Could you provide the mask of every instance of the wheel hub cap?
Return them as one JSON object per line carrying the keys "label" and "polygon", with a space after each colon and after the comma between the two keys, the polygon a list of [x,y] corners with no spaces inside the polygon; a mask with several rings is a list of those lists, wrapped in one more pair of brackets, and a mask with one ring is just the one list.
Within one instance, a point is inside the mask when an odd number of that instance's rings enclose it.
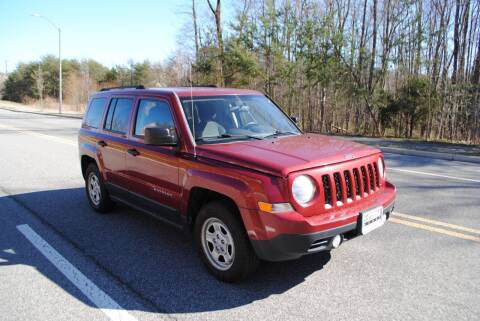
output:
{"label": "wheel hub cap", "polygon": [[220,220],[216,218],[209,218],[204,223],[202,227],[202,247],[205,254],[210,263],[216,268],[220,270],[228,270],[232,265],[234,260],[235,250],[233,239],[231,233],[225,224]]}
{"label": "wheel hub cap", "polygon": [[94,173],[90,173],[88,180],[88,190],[90,198],[94,205],[98,206],[100,203],[101,197],[101,193],[100,182],[96,174]]}

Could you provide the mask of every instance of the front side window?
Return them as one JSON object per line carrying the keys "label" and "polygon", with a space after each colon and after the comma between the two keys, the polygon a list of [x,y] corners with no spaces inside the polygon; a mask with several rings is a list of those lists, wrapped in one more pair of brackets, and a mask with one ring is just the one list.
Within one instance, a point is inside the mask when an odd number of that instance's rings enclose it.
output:
{"label": "front side window", "polygon": [[227,140],[256,139],[264,139],[276,135],[296,135],[301,133],[292,121],[270,100],[267,97],[259,95],[230,95],[226,96],[182,98],[182,106],[188,121],[191,132],[197,143],[212,143]]}
{"label": "front side window", "polygon": [[127,133],[130,114],[133,104],[133,99],[129,98],[115,98],[111,100],[104,128],[110,131],[125,134]]}
{"label": "front side window", "polygon": [[147,99],[141,99],[139,105],[137,113],[135,129],[135,136],[144,136],[145,128],[150,127],[158,127],[168,129],[173,131],[175,127],[172,115],[170,111],[170,108],[167,102],[159,100]]}
{"label": "front side window", "polygon": [[85,117],[85,125],[92,128],[99,128],[100,124],[103,114],[105,106],[106,100],[106,98],[96,98],[91,100],[91,102],[87,113]]}

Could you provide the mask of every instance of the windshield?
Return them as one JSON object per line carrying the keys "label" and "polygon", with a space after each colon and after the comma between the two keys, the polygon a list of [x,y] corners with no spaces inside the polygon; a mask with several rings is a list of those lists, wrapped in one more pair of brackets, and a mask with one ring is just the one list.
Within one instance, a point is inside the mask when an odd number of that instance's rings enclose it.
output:
{"label": "windshield", "polygon": [[300,132],[293,122],[271,101],[267,97],[258,95],[230,95],[226,96],[199,97],[187,98],[181,100],[183,109],[188,121],[191,132],[197,143],[212,143],[227,140],[256,139],[262,139],[273,136],[280,135],[293,135],[300,134]]}

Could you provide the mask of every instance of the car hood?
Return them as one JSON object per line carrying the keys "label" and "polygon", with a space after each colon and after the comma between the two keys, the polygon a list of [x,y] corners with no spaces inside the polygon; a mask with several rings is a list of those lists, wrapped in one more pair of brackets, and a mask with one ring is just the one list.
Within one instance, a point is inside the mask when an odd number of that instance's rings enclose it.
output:
{"label": "car hood", "polygon": [[227,143],[198,145],[196,149],[197,156],[216,160],[268,173],[273,175],[285,177],[291,172],[338,163],[371,155],[380,152],[380,149],[349,141],[317,134],[301,134],[303,135],[281,136],[275,138],[260,140],[237,141]]}

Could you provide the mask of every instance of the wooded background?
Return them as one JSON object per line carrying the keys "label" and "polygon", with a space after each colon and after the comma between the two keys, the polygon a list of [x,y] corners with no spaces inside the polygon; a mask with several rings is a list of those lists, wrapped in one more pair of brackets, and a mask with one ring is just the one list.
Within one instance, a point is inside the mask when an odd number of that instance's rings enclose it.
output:
{"label": "wooded background", "polygon": [[[288,114],[298,116],[304,130],[311,131],[416,138],[480,144],[480,0],[242,0],[232,1],[210,0],[192,0],[190,8],[181,8],[181,15],[186,22],[179,35],[178,48],[168,61],[156,63],[130,61],[127,65],[108,68],[92,60],[64,60],[65,94],[67,102],[81,109],[92,92],[102,87],[117,85],[143,84],[147,86],[177,86],[211,84],[220,86],[254,88],[264,92],[280,104]],[[3,89],[3,98],[14,101],[37,100],[57,96],[58,60],[49,56],[37,62],[22,64],[8,76]]]}

